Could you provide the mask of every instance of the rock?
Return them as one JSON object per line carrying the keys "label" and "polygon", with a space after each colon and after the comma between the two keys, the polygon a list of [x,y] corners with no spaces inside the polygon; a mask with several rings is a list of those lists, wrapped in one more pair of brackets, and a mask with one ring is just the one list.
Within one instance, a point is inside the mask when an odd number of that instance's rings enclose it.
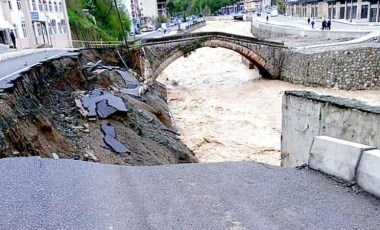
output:
{"label": "rock", "polygon": [[86,152],[86,154],[84,154],[83,159],[84,161],[88,161],[89,160],[89,156]]}
{"label": "rock", "polygon": [[93,150],[88,148],[86,148],[86,154],[84,155],[88,155],[89,159],[95,162],[99,162],[99,160],[95,155]]}
{"label": "rock", "polygon": [[66,122],[72,124],[73,122],[73,117],[65,117],[64,120]]}
{"label": "rock", "polygon": [[88,123],[84,123],[83,125],[85,129],[89,129],[89,124]]}
{"label": "rock", "polygon": [[86,129],[82,130],[84,133],[90,133],[91,132],[90,129]]}
{"label": "rock", "polygon": [[16,157],[20,155],[19,151],[15,150],[16,151],[12,151],[12,156]]}
{"label": "rock", "polygon": [[52,156],[52,158],[55,159],[59,159],[59,156],[55,153],[53,151]]}

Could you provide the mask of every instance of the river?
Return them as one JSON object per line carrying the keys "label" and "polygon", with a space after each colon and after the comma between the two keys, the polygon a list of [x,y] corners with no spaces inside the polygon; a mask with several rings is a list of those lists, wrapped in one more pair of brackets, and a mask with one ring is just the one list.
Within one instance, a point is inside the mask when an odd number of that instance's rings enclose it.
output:
{"label": "river", "polygon": [[[168,102],[176,121],[182,141],[192,150],[201,162],[242,161],[249,161],[253,160],[274,165],[280,165],[281,116],[282,96],[285,90],[309,90],[321,93],[362,100],[372,104],[379,104],[380,90],[356,91],[341,91],[330,89],[311,88],[280,81],[262,79],[257,70],[251,70],[241,62],[241,56],[233,51],[221,48],[200,48],[186,58],[180,58],[168,66],[157,79],[168,87]],[[236,33],[242,35],[250,35],[250,24],[246,22],[222,21],[212,21],[198,31],[219,31]]]}

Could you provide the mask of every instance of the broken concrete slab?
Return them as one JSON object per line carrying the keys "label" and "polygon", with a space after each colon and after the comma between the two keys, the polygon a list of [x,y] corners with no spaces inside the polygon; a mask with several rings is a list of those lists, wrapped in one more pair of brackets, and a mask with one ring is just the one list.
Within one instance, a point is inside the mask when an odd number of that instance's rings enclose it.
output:
{"label": "broken concrete slab", "polygon": [[128,148],[116,139],[116,133],[114,128],[111,123],[106,123],[108,124],[103,124],[101,125],[101,129],[105,136],[104,137],[104,141],[106,145],[112,149],[115,153],[120,154],[126,153],[130,153],[130,152],[129,148]]}
{"label": "broken concrete slab", "polygon": [[140,97],[141,96],[140,93],[140,88],[142,87],[139,87],[135,88],[124,88],[120,90],[120,92],[126,94],[131,95],[136,97]]}
{"label": "broken concrete slab", "polygon": [[348,181],[355,181],[356,168],[360,159],[362,152],[369,149],[373,149],[373,147],[357,143],[347,141],[327,136],[318,136],[313,138],[314,139],[309,156],[309,167],[316,170],[329,174]]}
{"label": "broken concrete slab", "polygon": [[96,104],[96,109],[98,116],[102,118],[106,118],[118,111],[116,109],[108,105],[107,100],[102,100]]}
{"label": "broken concrete slab", "polygon": [[109,135],[115,138],[116,138],[116,133],[114,128],[111,123],[106,123],[108,124],[103,124],[101,125],[101,129],[104,135]]}
{"label": "broken concrete slab", "polygon": [[138,81],[132,73],[128,71],[122,70],[116,70],[117,73],[122,77],[125,82],[126,86],[129,83],[138,83]]}
{"label": "broken concrete slab", "polygon": [[83,107],[88,110],[88,117],[96,117],[97,115],[102,118],[106,118],[116,112],[126,112],[128,111],[123,100],[119,97],[117,97],[110,93],[99,90],[94,90],[88,95],[83,97],[82,100]]}

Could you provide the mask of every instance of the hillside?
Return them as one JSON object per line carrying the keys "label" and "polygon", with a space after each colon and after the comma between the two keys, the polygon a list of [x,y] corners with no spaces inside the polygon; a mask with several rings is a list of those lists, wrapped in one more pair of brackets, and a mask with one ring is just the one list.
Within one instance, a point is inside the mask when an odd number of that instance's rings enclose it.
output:
{"label": "hillside", "polygon": [[[90,41],[123,41],[122,30],[118,18],[116,8],[112,0],[67,0],[68,13],[73,40]],[[127,33],[130,28],[131,22],[129,17],[125,12],[123,5],[118,1],[119,10],[124,28]],[[83,11],[86,10],[86,13]]]}

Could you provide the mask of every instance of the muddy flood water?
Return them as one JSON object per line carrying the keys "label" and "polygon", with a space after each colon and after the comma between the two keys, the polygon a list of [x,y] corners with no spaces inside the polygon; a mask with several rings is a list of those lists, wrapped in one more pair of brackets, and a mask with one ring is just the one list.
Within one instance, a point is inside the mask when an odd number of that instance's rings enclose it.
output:
{"label": "muddy flood water", "polygon": [[[262,79],[257,71],[248,69],[241,61],[241,56],[233,51],[221,48],[200,48],[186,58],[180,58],[167,67],[157,80],[165,84],[168,88],[168,100],[183,142],[195,152],[197,158],[202,162],[239,161],[246,161],[253,160],[275,165],[280,165],[281,115],[282,97],[285,90],[307,90],[365,101],[370,104],[380,104],[379,98],[380,90],[360,91],[339,91],[331,89],[324,89],[310,88],[275,80]],[[249,34],[249,23],[228,21],[208,22],[200,31],[228,31],[228,27],[238,29],[240,34]]]}

